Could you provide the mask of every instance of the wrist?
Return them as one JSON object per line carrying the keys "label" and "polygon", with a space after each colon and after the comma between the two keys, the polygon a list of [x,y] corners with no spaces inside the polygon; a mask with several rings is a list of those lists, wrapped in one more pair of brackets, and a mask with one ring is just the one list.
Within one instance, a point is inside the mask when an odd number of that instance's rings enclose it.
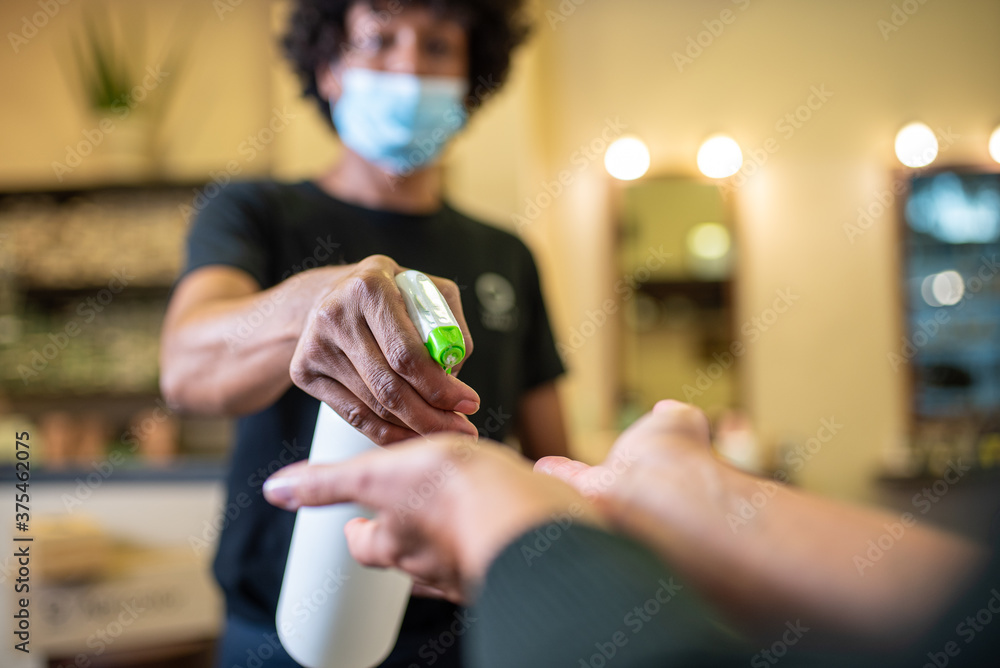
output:
{"label": "wrist", "polygon": [[541,557],[567,532],[581,526],[596,529],[611,530],[610,524],[592,507],[591,512],[574,516],[573,509],[563,512],[553,512],[543,517],[537,516],[531,521],[518,523],[480,543],[458,552],[458,562],[465,601],[475,600],[490,569],[499,556],[517,544],[521,556],[529,566],[537,558]]}
{"label": "wrist", "polygon": [[599,507],[611,525],[618,530],[632,529],[651,523],[638,521],[639,517],[656,518],[653,524],[668,525],[674,521],[682,522],[692,506],[716,497],[723,491],[722,474],[723,464],[703,444],[682,445],[675,447],[660,449],[640,455],[615,485],[610,486],[600,498]]}
{"label": "wrist", "polygon": [[478,590],[491,565],[502,552],[516,542],[524,543],[521,549],[523,557],[530,563],[535,557],[540,556],[567,531],[576,526],[584,526],[600,529],[610,529],[609,523],[594,505],[581,498],[569,504],[557,506],[544,505],[513,512],[486,527],[480,540],[468,544],[457,551],[459,568],[463,582],[463,588],[469,598]]}
{"label": "wrist", "polygon": [[340,282],[353,265],[336,265],[319,267],[302,272],[286,280],[285,284],[294,285],[295,289],[308,297],[309,308],[307,312],[311,313],[317,309],[327,296]]}

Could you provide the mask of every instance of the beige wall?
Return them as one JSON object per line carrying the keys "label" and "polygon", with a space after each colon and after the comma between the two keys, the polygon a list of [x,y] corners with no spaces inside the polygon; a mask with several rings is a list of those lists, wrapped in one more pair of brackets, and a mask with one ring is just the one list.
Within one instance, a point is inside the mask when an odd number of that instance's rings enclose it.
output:
{"label": "beige wall", "polygon": [[[271,94],[267,72],[271,49],[268,40],[262,38],[267,28],[265,3],[249,0],[220,18],[210,3],[188,0],[172,2],[147,2],[75,0],[62,5],[26,43],[11,46],[9,32],[21,33],[25,21],[41,13],[36,0],[8,0],[0,5],[0,90],[4,91],[0,111],[0,182],[6,187],[56,187],[143,179],[149,174],[118,158],[141,133],[136,127],[154,108],[164,115],[161,134],[162,171],[167,178],[198,180],[235,159],[242,175],[264,175],[270,172],[270,150],[253,155],[240,149],[242,142],[268,124],[272,113]],[[113,114],[93,114],[83,102],[81,82],[73,61],[72,41],[81,37],[84,13],[106,6],[123,18],[146,24],[146,37],[139,48],[133,33],[130,61],[137,72],[159,67],[168,74],[150,87],[125,120]],[[83,142],[93,144],[93,152],[59,184],[52,167],[53,161],[66,161],[67,147]],[[172,47],[178,47],[189,55],[176,67],[169,65]],[[113,123],[111,132],[99,132],[101,120]]]}
{"label": "beige wall", "polygon": [[[770,306],[778,290],[789,288],[800,299],[751,345],[745,357],[744,392],[764,440],[813,437],[823,418],[835,417],[844,427],[802,471],[805,485],[842,496],[859,496],[878,463],[880,449],[905,434],[905,379],[891,371],[885,354],[899,345],[894,212],[887,213],[851,244],[843,226],[856,222],[858,207],[867,207],[894,179],[893,133],[914,118],[960,135],[938,160],[942,164],[973,164],[993,168],[986,149],[988,135],[1000,119],[1000,38],[1000,4],[987,0],[927,1],[885,40],[877,22],[891,19],[893,2],[858,0],[818,3],[770,0],[696,2],[620,0],[613,3],[588,0],[553,28],[543,21],[538,30],[547,57],[540,65],[548,85],[542,112],[550,170],[563,163],[576,146],[596,137],[605,118],[618,116],[651,147],[652,172],[696,175],[695,157],[699,143],[712,132],[728,132],[749,152],[774,137],[780,147],[734,195],[742,263],[737,322],[744,323]],[[736,18],[681,72],[672,57],[727,8]],[[806,101],[813,85],[834,93],[790,138],[775,124]],[[567,243],[577,221],[558,219]]]}
{"label": "beige wall", "polygon": [[[893,2],[864,0],[812,3],[777,0],[679,2],[643,0],[540,0],[540,19],[533,43],[518,57],[511,86],[481,112],[448,156],[449,191],[459,206],[508,227],[562,170],[572,170],[572,183],[520,231],[538,254],[558,337],[564,338],[609,294],[620,276],[613,264],[613,207],[619,195],[598,160],[579,162],[578,148],[596,139],[617,118],[650,145],[654,173],[696,176],[695,155],[700,141],[711,132],[727,131],[749,152],[774,137],[779,148],[732,196],[741,247],[738,324],[764,313],[779,290],[789,289],[800,299],[748,348],[743,367],[743,391],[764,441],[814,436],[823,418],[835,417],[844,428],[809,464],[802,481],[811,487],[843,496],[861,496],[882,447],[905,434],[904,379],[890,371],[885,354],[899,343],[894,214],[887,213],[851,244],[843,228],[897,176],[891,141],[899,126],[915,118],[959,134],[939,162],[987,165],[986,138],[1000,118],[1000,4],[987,0],[929,0],[885,40],[876,22],[890,19]],[[335,158],[338,147],[311,106],[296,99],[296,86],[263,33],[281,17],[281,3],[246,0],[222,18],[205,2],[143,3],[163,27],[179,12],[194,38],[195,57],[177,79],[164,167],[171,178],[201,178],[236,158],[248,173],[299,179]],[[53,184],[51,165],[93,120],[81,113],[56,61],[87,0],[70,3],[15,55],[6,38],[0,48],[0,183],[5,187]],[[573,373],[565,387],[578,451],[593,458],[607,445],[614,422],[613,398],[616,328],[605,326],[569,359]],[[251,163],[237,151],[241,141],[267,124],[273,107],[285,105],[300,117]],[[671,57],[728,8],[736,18],[681,72]],[[806,101],[814,85],[833,94],[791,138],[782,135],[775,123]],[[5,35],[38,9],[33,0],[14,0],[0,4],[0,27]],[[95,158],[72,176],[82,182],[118,177]],[[576,7],[563,21],[550,25],[543,12]]]}

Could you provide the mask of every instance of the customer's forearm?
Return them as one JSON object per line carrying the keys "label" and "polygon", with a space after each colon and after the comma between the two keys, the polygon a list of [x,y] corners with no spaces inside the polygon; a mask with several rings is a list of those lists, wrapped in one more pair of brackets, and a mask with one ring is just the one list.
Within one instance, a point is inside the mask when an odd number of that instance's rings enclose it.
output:
{"label": "customer's forearm", "polygon": [[[506,546],[492,561],[471,614],[480,621],[470,629],[469,640],[464,647],[467,664],[480,668],[535,667],[605,665],[623,668],[678,665],[746,665],[735,652],[740,648],[713,623],[695,591],[668,569],[643,545],[585,524],[553,523],[530,529]],[[537,536],[556,536],[539,552]]]}
{"label": "customer's forearm", "polygon": [[[708,457],[693,457],[689,466],[674,467],[668,478],[633,487],[644,490],[644,498],[612,504],[618,525],[652,546],[683,575],[702,588],[706,595],[747,625],[765,633],[797,619],[818,629],[817,635],[848,635],[861,639],[883,640],[912,632],[928,621],[975,566],[980,556],[976,548],[962,540],[906,521],[899,515],[855,507],[799,492],[766,479],[755,478]],[[665,470],[637,467],[637,475],[664,476]],[[868,556],[869,540],[880,546],[878,556]]]}
{"label": "customer's forearm", "polygon": [[239,297],[224,297],[205,301],[165,323],[161,355],[161,387],[168,402],[183,411],[207,414],[241,415],[254,412],[272,404],[290,387],[289,365],[310,310],[318,298],[333,288],[350,267],[323,267],[301,273],[270,289]]}

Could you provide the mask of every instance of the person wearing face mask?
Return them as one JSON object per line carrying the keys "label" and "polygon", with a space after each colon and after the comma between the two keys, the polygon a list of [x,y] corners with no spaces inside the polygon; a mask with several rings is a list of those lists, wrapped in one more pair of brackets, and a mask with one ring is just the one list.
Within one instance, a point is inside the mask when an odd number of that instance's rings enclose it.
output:
{"label": "person wearing face mask", "polygon": [[[566,439],[555,380],[563,371],[550,328],[532,256],[514,235],[469,218],[443,201],[439,158],[448,141],[466,125],[469,114],[506,79],[512,49],[526,37],[518,0],[462,0],[389,1],[298,0],[283,45],[304,84],[345,146],[337,164],[314,179],[296,183],[256,182],[230,185],[199,212],[189,233],[187,262],[172,294],[161,337],[161,389],[169,404],[180,411],[238,416],[223,525],[213,569],[226,598],[227,621],[218,659],[220,666],[294,666],[275,636],[275,611],[295,515],[268,505],[262,495],[262,482],[278,468],[307,457],[321,400],[376,443],[385,445],[418,435],[453,431],[500,440],[516,436],[526,457],[566,454]],[[430,274],[450,305],[463,330],[469,355],[452,375],[445,375],[428,354],[410,322],[392,277],[408,267]],[[405,614],[398,643],[384,666],[460,666],[460,646],[467,620],[454,604],[426,598],[418,585]]]}

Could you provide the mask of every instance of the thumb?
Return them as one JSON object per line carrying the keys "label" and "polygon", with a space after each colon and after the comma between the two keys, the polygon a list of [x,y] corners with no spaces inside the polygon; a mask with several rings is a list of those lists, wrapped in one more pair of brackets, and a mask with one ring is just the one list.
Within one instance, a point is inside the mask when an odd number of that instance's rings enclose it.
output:
{"label": "thumb", "polygon": [[357,562],[364,566],[374,568],[390,568],[397,566],[394,556],[398,554],[397,544],[395,538],[379,520],[368,520],[364,518],[356,518],[344,524],[344,532],[350,554]]}
{"label": "thumb", "polygon": [[548,456],[538,460],[534,467],[534,472],[552,476],[570,485],[579,491],[583,492],[587,477],[593,467],[584,463],[564,457],[556,456]]}
{"label": "thumb", "polygon": [[670,433],[677,436],[687,436],[707,445],[710,441],[710,431],[708,419],[701,410],[691,405],[674,400],[662,400],[657,402],[651,413],[640,420],[641,428]]}

